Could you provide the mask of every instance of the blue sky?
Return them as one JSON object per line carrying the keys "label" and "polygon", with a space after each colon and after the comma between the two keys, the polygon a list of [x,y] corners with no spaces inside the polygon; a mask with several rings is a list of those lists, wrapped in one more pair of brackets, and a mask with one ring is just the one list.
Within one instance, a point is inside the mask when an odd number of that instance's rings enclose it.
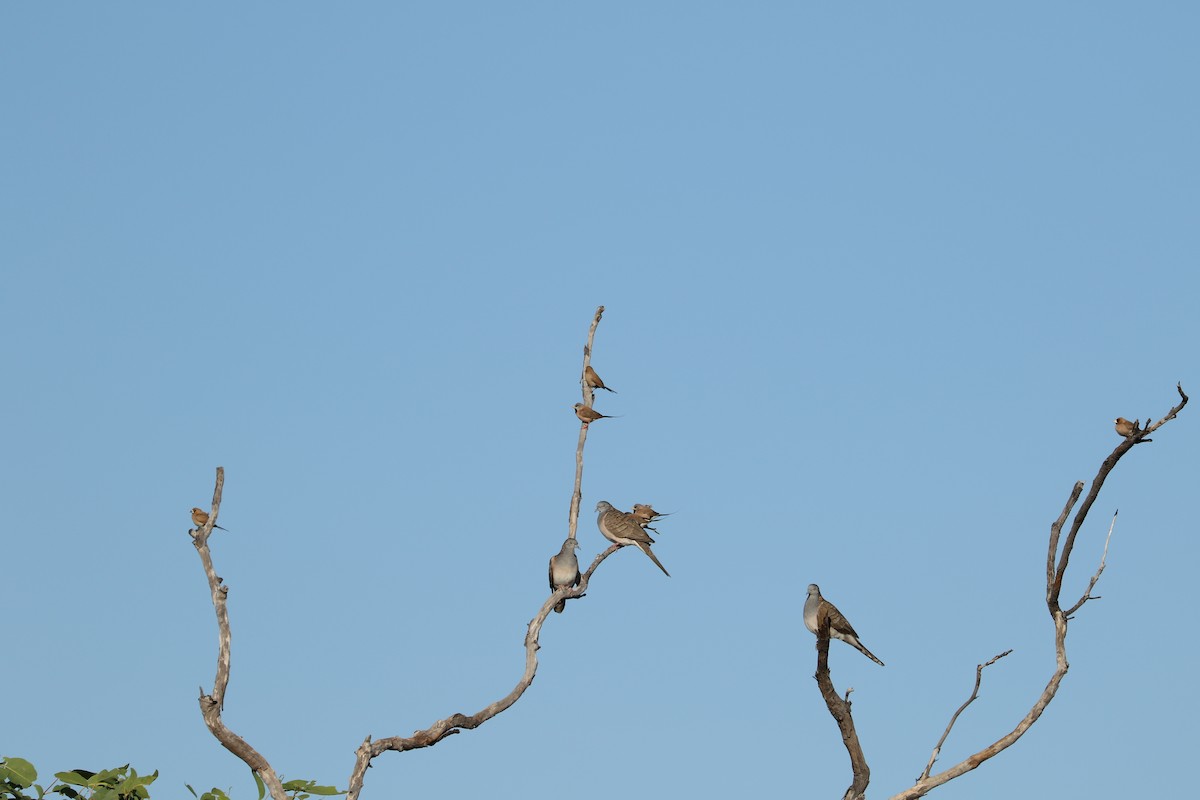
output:
{"label": "blue sky", "polygon": [[[7,364],[0,488],[6,516],[0,601],[10,642],[0,749],[50,771],[123,765],[161,773],[155,796],[180,797],[184,782],[252,797],[250,776],[204,729],[195,698],[215,674],[215,621],[186,512],[210,502],[215,466],[228,470],[214,559],[230,590],[234,670],[224,719],[285,774],[343,786],[364,736],[406,735],[454,712],[473,713],[508,692],[522,673],[524,627],[547,596],[545,563],[563,541],[573,478],[580,353],[595,306],[606,305],[592,362],[613,388],[588,439],[582,504],[650,502],[668,512],[656,550],[671,578],[628,549],[606,561],[584,599],[546,623],[538,679],[513,709],[432,749],[376,759],[363,796],[562,794],[578,797],[840,796],[850,779],[844,751],[812,678],[816,652],[799,616],[808,582],[819,582],[887,668],[834,643],[834,684],[850,688],[877,798],[908,787],[971,685],[975,664],[1011,647],[942,752],[945,767],[1013,728],[1053,671],[1052,630],[1042,598],[1046,535],[1076,479],[1088,481],[1117,441],[1112,418],[1162,416],[1183,388],[1197,393],[1198,10],[1188,3],[824,4],[300,3],[205,7],[175,4],[0,5],[0,264],[0,325]],[[1071,625],[1068,677],[1043,720],[1015,747],[937,794],[992,800],[1022,794],[1111,798],[1179,791],[1176,775],[1144,766],[1190,760],[1196,711],[1197,409],[1191,408],[1118,465],[1080,539],[1067,595],[1078,595],[1097,563],[1112,510],[1121,509],[1099,595]],[[605,545],[587,512],[579,533],[588,560]]]}

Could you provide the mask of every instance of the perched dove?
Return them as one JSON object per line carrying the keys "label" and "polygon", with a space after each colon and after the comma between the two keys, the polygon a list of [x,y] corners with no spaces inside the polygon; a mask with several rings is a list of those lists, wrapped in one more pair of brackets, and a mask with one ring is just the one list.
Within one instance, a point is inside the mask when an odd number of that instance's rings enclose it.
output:
{"label": "perched dove", "polygon": [[[203,527],[209,520],[209,514],[199,508],[193,507],[191,510],[191,516],[193,523],[199,527]],[[213,528],[229,531],[226,529],[221,526],[213,524]]]}
{"label": "perched dove", "polygon": [[633,516],[618,510],[606,501],[601,501],[595,506],[598,513],[597,523],[602,535],[611,542],[622,545],[635,545],[644,553],[669,577],[669,574],[652,552],[649,546],[655,542],[643,529],[639,523]]}
{"label": "perched dove", "polygon": [[815,635],[818,630],[818,622],[821,615],[829,615],[829,637],[844,641],[857,649],[873,661],[884,667],[884,663],[868,650],[859,640],[856,632],[848,621],[835,606],[821,596],[819,588],[816,584],[809,584],[808,595],[803,610],[804,625]]}
{"label": "perched dove", "polygon": [[588,424],[602,418],[611,418],[610,415],[604,415],[581,403],[575,403],[574,408],[576,415],[583,423]]}
{"label": "perched dove", "polygon": [[[549,584],[552,591],[560,588],[577,586],[580,582],[580,575],[577,556],[574,551],[579,549],[578,540],[569,537],[565,540],[559,553],[552,557],[549,562]],[[565,597],[555,605],[553,610],[558,613],[562,613],[566,602]]]}
{"label": "perched dove", "polygon": [[584,376],[584,381],[587,386],[594,389],[602,389],[615,393],[615,391],[605,385],[600,377],[590,365],[585,367]]}
{"label": "perched dove", "polygon": [[1122,417],[1115,418],[1115,429],[1117,433],[1123,437],[1127,437],[1140,430],[1139,424],[1139,420],[1130,421]]}

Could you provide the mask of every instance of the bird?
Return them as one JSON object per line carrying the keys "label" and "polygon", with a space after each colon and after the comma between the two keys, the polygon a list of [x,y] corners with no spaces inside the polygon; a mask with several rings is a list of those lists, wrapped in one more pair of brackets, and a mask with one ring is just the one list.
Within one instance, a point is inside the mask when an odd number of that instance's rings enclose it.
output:
{"label": "bird", "polygon": [[612,418],[611,415],[604,415],[581,403],[575,403],[574,408],[576,416],[585,424],[588,424],[602,418]]}
{"label": "bird", "polygon": [[655,511],[650,504],[633,504],[631,515],[644,527],[647,527],[649,523],[656,520],[657,518],[670,515],[669,513],[664,513]]}
{"label": "bird", "polygon": [[1131,421],[1121,417],[1114,419],[1116,432],[1123,437],[1128,437],[1133,434],[1140,431],[1140,420]]}
{"label": "bird", "polygon": [[[202,527],[209,522],[209,514],[199,508],[193,507],[191,510],[191,516],[193,523],[200,527]],[[222,527],[214,524],[212,528],[228,531],[228,529]]]}
{"label": "bird", "polygon": [[583,378],[585,384],[589,387],[595,389],[602,389],[615,393],[615,391],[605,385],[600,377],[590,365],[586,365]]}
{"label": "bird", "polygon": [[[564,542],[560,551],[550,559],[548,574],[551,591],[564,587],[578,586],[580,582],[580,575],[578,561],[574,551],[579,549],[578,540],[569,536]],[[562,613],[565,607],[566,599],[564,598],[555,605],[553,610],[558,613]]]}
{"label": "bird", "polygon": [[829,636],[843,641],[851,645],[880,666],[885,666],[883,662],[868,650],[859,640],[857,634],[849,622],[834,605],[822,597],[818,585],[811,583],[808,587],[808,596],[803,607],[803,622],[810,632],[817,634],[820,617],[827,614],[829,621]]}
{"label": "bird", "polygon": [[669,574],[650,549],[654,541],[643,529],[639,523],[633,516],[620,511],[606,501],[599,501],[595,507],[598,514],[597,523],[601,533],[608,540],[620,545],[635,545],[646,555],[670,578]]}

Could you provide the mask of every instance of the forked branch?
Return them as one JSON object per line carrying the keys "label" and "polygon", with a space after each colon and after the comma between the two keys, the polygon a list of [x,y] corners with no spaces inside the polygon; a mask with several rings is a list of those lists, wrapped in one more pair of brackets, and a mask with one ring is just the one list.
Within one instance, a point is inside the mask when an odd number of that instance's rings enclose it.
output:
{"label": "forked branch", "polygon": [[[891,800],[912,800],[923,796],[933,789],[974,769],[1016,742],[1039,718],[1054,697],[1069,668],[1065,648],[1065,642],[1069,618],[1090,599],[1096,599],[1091,593],[1104,569],[1108,545],[1108,539],[1099,567],[1079,601],[1065,612],[1059,602],[1062,585],[1076,538],[1107,477],[1122,457],[1137,444],[1147,441],[1147,436],[1175,417],[1189,400],[1180,385],[1176,385],[1181,401],[1156,423],[1135,431],[1125,438],[1101,464],[1088,493],[1077,513],[1060,552],[1059,546],[1062,527],[1082,493],[1084,483],[1076,482],[1061,513],[1051,526],[1048,544],[1046,598],[1047,607],[1053,622],[1056,660],[1055,670],[1034,705],[1014,729],[986,747],[938,774],[930,775],[929,765],[913,786],[893,796]],[[1115,516],[1108,533],[1110,539],[1115,523]],[[942,741],[934,751],[935,759]]]}

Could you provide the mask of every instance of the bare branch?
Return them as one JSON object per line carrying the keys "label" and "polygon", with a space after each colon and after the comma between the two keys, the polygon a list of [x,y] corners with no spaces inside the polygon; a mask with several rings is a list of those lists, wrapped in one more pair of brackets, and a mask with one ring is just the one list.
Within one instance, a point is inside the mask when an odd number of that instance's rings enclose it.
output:
{"label": "bare branch", "polygon": [[864,796],[870,777],[870,770],[857,735],[852,717],[849,696],[853,689],[847,690],[845,699],[839,696],[832,683],[828,663],[830,619],[827,611],[820,614],[817,621],[817,648],[818,654],[816,679],[828,709],[838,726],[850,758],[853,778],[850,786],[845,793],[843,800],[861,800]]}
{"label": "bare branch", "polygon": [[995,656],[987,662],[977,665],[974,687],[970,696],[957,710],[952,716],[944,732],[934,748],[924,771],[917,780],[921,781],[928,777],[944,743],[961,713],[977,698],[981,683],[981,677],[983,669],[1011,653],[1013,649],[1009,649]]}
{"label": "bare branch", "polygon": [[586,572],[582,574],[579,586],[561,588],[554,591],[529,623],[524,643],[526,654],[524,672],[514,688],[505,696],[472,715],[457,713],[436,722],[424,730],[420,730],[407,737],[394,736],[373,741],[369,735],[356,751],[356,761],[349,782],[347,800],[356,800],[362,790],[366,771],[372,759],[389,750],[399,752],[432,746],[448,736],[476,728],[513,705],[533,682],[538,666],[537,652],[540,648],[539,637],[544,622],[558,600],[565,598],[577,598],[583,595],[596,568],[610,555],[620,549],[621,545],[613,545],[598,554]]}
{"label": "bare branch", "polygon": [[[574,488],[569,511],[569,538],[576,538],[581,499],[581,489],[583,466],[583,452],[589,427],[588,423],[581,423],[576,454],[576,470]],[[583,402],[585,406],[592,407],[594,400],[594,391],[582,378],[583,373],[590,364],[590,359],[596,330],[606,308],[602,305],[597,308],[590,327],[587,340],[584,349],[584,357],[580,380],[583,394]]]}
{"label": "bare branch", "polygon": [[1107,554],[1118,512],[1115,511],[1111,522],[1109,531],[1106,538],[1101,560],[1097,570],[1090,580],[1087,588],[1077,603],[1065,612],[1069,620],[1088,600],[1097,599],[1101,597],[1091,595],[1091,591],[1095,586],[1104,570],[1106,565]]}
{"label": "bare branch", "polygon": [[[369,735],[357,749],[355,763],[349,781],[347,800],[357,800],[363,788],[366,771],[374,758],[388,751],[402,752],[431,746],[463,730],[472,730],[512,706],[532,684],[538,667],[537,652],[540,648],[540,633],[548,614],[560,600],[581,598],[585,594],[592,576],[600,564],[622,546],[614,544],[596,556],[586,572],[581,574],[578,585],[555,589],[528,625],[524,642],[525,652],[525,668],[520,679],[508,694],[472,715],[455,713],[408,737],[394,736],[373,741]],[[576,476],[569,517],[569,537],[576,538],[580,502],[584,448],[588,427],[586,423],[581,425],[576,457]],[[605,308],[599,305],[592,322],[584,352],[584,370],[588,366],[595,333]],[[594,398],[592,389],[582,380],[585,404],[590,406]]]}
{"label": "bare branch", "polygon": [[1176,384],[1181,401],[1156,423],[1134,433],[1124,439],[1104,461],[1092,483],[1091,489],[1085,498],[1076,515],[1060,555],[1049,595],[1053,608],[1058,606],[1063,580],[1076,537],[1107,476],[1125,454],[1168,421],[1175,418],[1180,410],[1187,404],[1189,398],[1181,388],[1181,384]]}
{"label": "bare branch", "polygon": [[201,559],[208,581],[218,623],[219,642],[217,668],[213,691],[210,695],[200,694],[199,703],[204,721],[219,743],[243,761],[262,778],[269,789],[273,800],[287,800],[287,796],[278,777],[266,759],[245,741],[224,725],[221,716],[230,675],[231,649],[231,637],[227,606],[228,587],[224,586],[221,578],[216,574],[207,542],[216,523],[222,496],[224,475],[223,467],[217,467],[214,494],[208,521],[202,526],[189,532]]}
{"label": "bare branch", "polygon": [[[1082,491],[1082,481],[1076,484],[1064,509],[1052,526],[1049,538],[1047,569],[1047,607],[1054,625],[1056,664],[1054,672],[1034,705],[1013,730],[988,746],[938,774],[930,776],[928,767],[912,787],[893,796],[891,800],[912,800],[923,796],[933,789],[977,767],[1014,743],[1035,723],[1054,697],[1069,668],[1065,648],[1069,616],[1087,601],[1104,568],[1108,544],[1107,539],[1101,564],[1080,601],[1065,613],[1059,605],[1062,584],[1076,537],[1105,480],[1120,458],[1137,444],[1147,441],[1148,435],[1176,416],[1189,400],[1180,385],[1176,386],[1182,400],[1158,422],[1143,429],[1137,429],[1123,440],[1101,464],[1088,494],[1076,514],[1062,550],[1058,553],[1059,538],[1063,524]],[[1110,538],[1115,522],[1115,514],[1109,533]]]}

